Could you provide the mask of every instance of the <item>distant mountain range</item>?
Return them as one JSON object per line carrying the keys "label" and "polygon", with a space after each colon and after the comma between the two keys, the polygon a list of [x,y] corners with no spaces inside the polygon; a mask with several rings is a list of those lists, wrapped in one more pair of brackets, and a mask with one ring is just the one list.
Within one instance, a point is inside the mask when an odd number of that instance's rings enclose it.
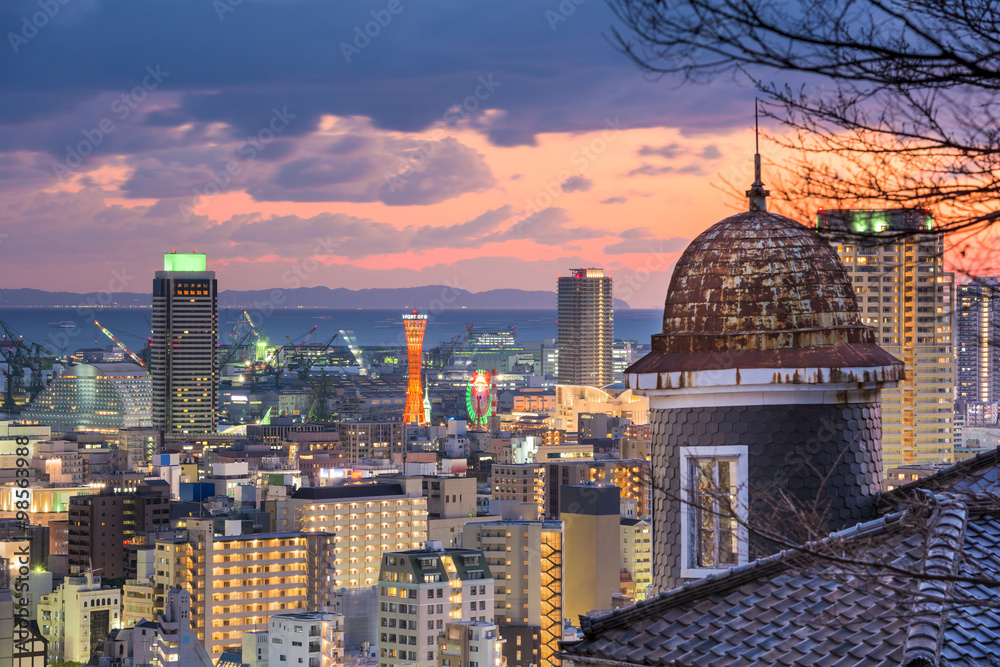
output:
{"label": "distant mountain range", "polygon": [[[291,289],[249,290],[227,290],[220,293],[219,305],[224,308],[239,307],[258,308],[266,304],[277,308],[383,309],[416,309],[421,311],[462,308],[479,309],[541,309],[556,310],[556,292],[512,289],[497,289],[476,293],[448,286],[431,285],[411,288],[381,288],[354,290],[345,288],[305,287]],[[68,292],[50,292],[27,288],[14,289],[0,289],[0,308],[27,307],[74,307],[84,305],[96,305],[124,307],[149,307],[151,302],[150,293],[115,293],[111,295],[95,292],[79,294]],[[629,309],[628,302],[614,298],[615,309]]]}

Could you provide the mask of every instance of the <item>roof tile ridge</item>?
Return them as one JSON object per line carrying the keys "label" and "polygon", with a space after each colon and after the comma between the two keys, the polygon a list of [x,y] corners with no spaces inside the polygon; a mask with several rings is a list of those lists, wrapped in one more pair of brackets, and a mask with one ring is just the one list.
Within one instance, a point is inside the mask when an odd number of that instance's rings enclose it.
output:
{"label": "roof tile ridge", "polygon": [[776,575],[793,566],[801,559],[809,559],[817,546],[831,542],[849,540],[901,527],[908,512],[897,512],[833,533],[821,539],[808,542],[800,546],[786,549],[779,552],[704,578],[692,581],[626,608],[595,617],[580,615],[581,628],[585,636],[604,630],[625,626],[655,613],[710,595],[733,589],[759,579]]}
{"label": "roof tile ridge", "polygon": [[924,572],[936,578],[920,580],[917,584],[911,619],[907,627],[902,662],[903,667],[937,667],[940,662],[942,642],[948,614],[946,606],[941,600],[948,597],[954,588],[954,582],[939,578],[953,576],[957,573],[961,558],[969,512],[965,504],[952,494],[939,494],[932,499],[941,502],[927,522],[929,530],[924,557]]}
{"label": "roof tile ridge", "polygon": [[879,505],[883,506],[888,503],[901,501],[907,499],[911,492],[927,488],[928,483],[935,483],[943,480],[958,479],[966,476],[973,470],[983,467],[1000,466],[1000,447],[993,450],[981,453],[971,458],[954,464],[931,475],[915,480],[891,490],[883,493],[879,501]]}

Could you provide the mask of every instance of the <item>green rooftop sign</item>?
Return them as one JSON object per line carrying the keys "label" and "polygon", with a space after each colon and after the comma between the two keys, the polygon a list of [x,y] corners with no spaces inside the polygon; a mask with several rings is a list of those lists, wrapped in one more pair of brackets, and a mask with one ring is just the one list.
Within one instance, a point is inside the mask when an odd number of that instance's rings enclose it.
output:
{"label": "green rooftop sign", "polygon": [[164,256],[164,271],[171,271],[194,272],[203,272],[207,271],[207,266],[206,255],[203,253],[166,253]]}

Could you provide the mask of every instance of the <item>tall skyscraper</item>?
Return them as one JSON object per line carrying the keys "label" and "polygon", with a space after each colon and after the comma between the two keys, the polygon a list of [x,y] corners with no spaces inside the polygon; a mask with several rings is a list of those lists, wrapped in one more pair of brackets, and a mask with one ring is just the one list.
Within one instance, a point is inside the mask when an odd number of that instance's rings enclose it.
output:
{"label": "tall skyscraper", "polygon": [[949,462],[953,460],[952,422],[954,409],[954,360],[953,327],[954,287],[953,274],[943,271],[943,237],[932,233],[933,219],[926,210],[897,209],[868,211],[836,210],[820,211],[816,229],[835,249],[846,267],[856,292],[863,323],[875,329],[877,343],[905,364],[905,378],[894,388],[886,388],[882,394],[882,454],[885,468],[906,464]]}
{"label": "tall skyscraper", "polygon": [[613,311],[612,280],[610,276],[605,276],[602,268],[571,269],[571,275],[558,277],[558,382],[565,385],[584,385],[598,387],[613,383]]}
{"label": "tall skyscraper", "polygon": [[959,403],[966,404],[1000,403],[1000,280],[994,277],[980,279],[957,287],[956,338],[957,378],[956,395]]}
{"label": "tall skyscraper", "polygon": [[167,433],[182,434],[210,434],[216,431],[217,383],[217,282],[215,272],[207,270],[206,256],[202,253],[171,253],[164,254],[164,271],[156,271],[153,283],[152,352],[150,367],[152,379],[154,425]]}
{"label": "tall skyscraper", "polygon": [[427,423],[424,410],[424,396],[422,388],[422,374],[423,340],[428,316],[420,314],[415,310],[411,313],[402,315],[408,355],[408,383],[406,401],[404,412],[404,423],[410,423],[423,425]]}

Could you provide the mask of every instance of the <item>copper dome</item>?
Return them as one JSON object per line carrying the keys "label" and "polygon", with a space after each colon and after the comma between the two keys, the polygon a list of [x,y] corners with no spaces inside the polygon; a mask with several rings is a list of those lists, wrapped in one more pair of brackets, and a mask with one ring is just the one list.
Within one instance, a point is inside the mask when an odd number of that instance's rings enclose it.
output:
{"label": "copper dome", "polygon": [[794,220],[760,210],[751,210],[720,221],[693,240],[675,266],[666,299],[662,334],[653,335],[653,353],[633,366],[630,372],[700,368],[898,365],[899,361],[877,346],[874,331],[862,323],[856,296],[849,277],[835,250],[819,235]]}

